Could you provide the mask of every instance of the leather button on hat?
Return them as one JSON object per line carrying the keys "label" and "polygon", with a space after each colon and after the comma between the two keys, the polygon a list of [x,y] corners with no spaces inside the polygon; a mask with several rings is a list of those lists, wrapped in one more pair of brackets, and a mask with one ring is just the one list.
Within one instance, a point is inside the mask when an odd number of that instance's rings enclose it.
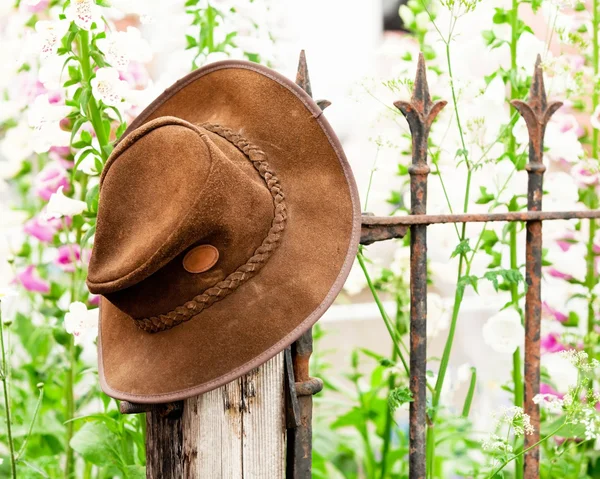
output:
{"label": "leather button on hat", "polygon": [[113,398],[141,403],[163,403],[201,394],[234,380],[279,353],[309,329],[333,302],[349,272],[359,244],[360,210],[355,183],[338,139],[314,101],[299,86],[268,68],[244,61],[223,61],[206,66],[186,76],[164,92],[131,124],[107,161],[100,180],[100,195],[96,232],[87,281],[90,292],[102,295],[99,331],[99,373],[102,389]]}
{"label": "leather button on hat", "polygon": [[183,260],[183,265],[185,270],[191,273],[202,273],[213,267],[219,258],[218,250],[213,245],[200,245],[189,251],[185,256]]}

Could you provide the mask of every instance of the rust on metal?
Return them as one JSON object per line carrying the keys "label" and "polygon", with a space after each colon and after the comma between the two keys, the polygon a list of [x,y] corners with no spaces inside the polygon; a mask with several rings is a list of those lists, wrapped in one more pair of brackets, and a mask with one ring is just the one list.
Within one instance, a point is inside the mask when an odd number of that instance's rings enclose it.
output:
{"label": "rust on metal", "polygon": [[409,227],[415,225],[425,225],[455,223],[484,222],[518,222],[581,219],[600,219],[600,210],[565,211],[557,212],[533,211],[527,211],[498,213],[466,214],[420,215],[411,215],[396,217],[379,217],[364,213],[362,217],[361,244],[366,245],[377,242],[406,236]]}
{"label": "rust on metal", "polygon": [[[287,440],[286,477],[290,479],[310,479],[312,475],[312,412],[313,400],[312,395],[322,390],[323,384],[320,379],[311,378],[309,372],[309,362],[313,349],[312,327],[300,337],[291,347],[291,354],[293,366],[293,378],[289,377],[287,379],[290,383],[290,389],[295,389],[295,397],[289,400],[297,402],[296,418],[293,419],[297,426],[288,430]],[[312,92],[304,49],[300,54],[296,82],[308,95],[312,97]],[[318,104],[322,111],[331,104],[327,100],[320,100]]]}
{"label": "rust on metal", "polygon": [[323,111],[332,104],[329,100],[323,99],[319,99],[321,100],[316,100],[316,102],[320,109]]}
{"label": "rust on metal", "polygon": [[[524,479],[539,478],[539,446],[532,447],[540,441],[540,415],[539,406],[533,402],[534,396],[540,392],[540,341],[541,319],[541,279],[542,257],[542,220],[531,220],[527,222],[526,245],[526,280],[528,287],[526,294],[525,315],[524,409],[536,431],[532,434],[524,436],[524,449],[532,448],[525,453],[524,468]],[[543,175],[546,169],[543,163],[543,143],[546,126],[552,115],[563,105],[559,102],[547,102],[540,56],[538,55],[529,95],[528,102],[517,100],[511,102],[525,120],[529,135],[529,161],[526,167],[528,174],[528,212],[540,212],[542,208],[543,184]]]}
{"label": "rust on metal", "polygon": [[[427,261],[427,225],[412,225],[410,243],[410,304],[410,387],[413,397],[409,411],[409,474],[411,479],[424,479],[426,475],[426,371]],[[427,178],[430,171],[427,161],[427,149],[429,132],[433,121],[446,104],[445,100],[432,103],[428,88],[424,58],[422,52],[419,56],[416,77],[410,102],[398,101],[393,104],[404,114],[409,125],[412,138],[412,163],[409,168],[411,195],[411,215],[425,215],[427,199]]]}
{"label": "rust on metal", "polygon": [[179,401],[170,403],[160,404],[143,404],[133,403],[126,401],[120,401],[119,406],[119,410],[121,414],[136,414],[152,412],[164,418],[177,419],[181,417],[183,410],[183,402]]}

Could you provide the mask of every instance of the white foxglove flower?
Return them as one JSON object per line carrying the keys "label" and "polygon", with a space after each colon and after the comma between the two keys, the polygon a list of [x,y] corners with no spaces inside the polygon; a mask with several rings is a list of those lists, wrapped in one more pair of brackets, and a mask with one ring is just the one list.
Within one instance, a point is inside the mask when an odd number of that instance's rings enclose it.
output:
{"label": "white foxglove flower", "polygon": [[564,8],[574,8],[578,2],[576,1],[578,0],[550,0],[550,3],[557,7],[561,9]]}
{"label": "white foxglove flower", "polygon": [[484,342],[496,352],[510,354],[514,353],[517,348],[523,344],[525,331],[521,321],[520,314],[513,308],[503,310],[489,318],[483,327],[482,331]]}
{"label": "white foxglove flower", "polygon": [[41,56],[42,60],[49,58],[56,55],[58,49],[62,38],[67,32],[69,28],[70,22],[66,20],[58,20],[54,21],[39,21],[34,25],[39,39],[41,51]]}
{"label": "white foxglove flower", "polygon": [[67,71],[67,67],[65,64],[65,56],[54,55],[41,63],[38,73],[38,79],[43,84],[46,89],[51,91],[58,90],[62,87],[63,82],[67,80],[68,76],[65,72]]}
{"label": "white foxglove flower", "polygon": [[95,78],[91,79],[92,93],[96,100],[101,101],[105,104],[111,106],[117,106],[122,103],[125,95],[127,94],[128,86],[126,82],[121,80],[117,69],[108,67],[104,67],[97,70]]}
{"label": "white foxglove flower", "polygon": [[94,0],[72,0],[70,4],[65,11],[66,17],[69,22],[73,21],[80,28],[88,31],[92,28],[92,24],[100,25],[101,19],[101,10]]}
{"label": "white foxglove flower", "polygon": [[139,30],[134,27],[128,27],[126,32],[121,31],[110,34],[107,38],[97,40],[97,46],[106,56],[107,60],[111,65],[119,70],[125,70],[131,61],[134,60],[141,63],[145,63],[150,61],[152,57],[152,52],[147,41],[143,39]]}
{"label": "white foxglove flower", "polygon": [[427,336],[430,338],[437,336],[440,332],[445,330],[448,328],[450,321],[450,315],[448,309],[443,300],[437,293],[427,293]]}
{"label": "white foxglove flower", "polygon": [[35,130],[32,139],[32,144],[33,148],[36,153],[43,153],[49,151],[50,147],[55,146],[68,146],[70,143],[70,134],[60,128],[60,121],[66,117],[70,112],[71,108],[63,105],[53,104],[49,102],[48,95],[44,94],[37,97],[28,112],[28,118],[29,126]]}
{"label": "white foxglove flower", "polygon": [[0,163],[0,178],[10,178],[17,173],[21,166],[21,162],[34,153],[33,149],[31,145],[32,131],[25,122],[21,122],[15,127],[7,130],[4,138],[0,143],[0,151],[6,160]]}
{"label": "white foxglove flower", "polygon": [[62,193],[64,188],[62,185],[56,193],[52,194],[48,203],[44,216],[46,220],[56,218],[60,218],[64,216],[74,216],[81,213],[86,210],[87,206],[85,202],[67,197]]}
{"label": "white foxglove flower", "polygon": [[532,33],[526,31],[521,34],[518,41],[517,60],[518,67],[523,69],[529,73],[535,64],[538,55],[542,55],[543,57],[551,55],[546,50],[545,42],[539,39]]}
{"label": "white foxglove flower", "polygon": [[0,287],[0,305],[2,316],[1,320],[6,321],[12,319],[15,312],[15,308],[18,295],[15,289],[11,287]]}
{"label": "white foxglove flower", "polygon": [[98,331],[98,308],[88,310],[85,304],[81,302],[72,302],[69,308],[69,312],[65,314],[64,323],[65,329],[69,334],[73,334],[76,344],[81,344],[87,337],[96,338]]}

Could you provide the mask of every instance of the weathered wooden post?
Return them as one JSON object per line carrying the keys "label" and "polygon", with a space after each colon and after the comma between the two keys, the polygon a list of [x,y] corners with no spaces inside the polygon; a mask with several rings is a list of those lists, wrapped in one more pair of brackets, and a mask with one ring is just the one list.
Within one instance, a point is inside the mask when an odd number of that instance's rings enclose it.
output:
{"label": "weathered wooden post", "polygon": [[[146,413],[147,477],[153,479],[232,478],[307,479],[311,477],[312,449],[312,395],[322,390],[322,381],[310,377],[308,371],[309,358],[312,352],[312,330],[309,330],[290,348],[244,376],[216,390],[180,402],[156,405],[146,405],[121,402],[120,409],[123,414]],[[301,52],[296,83],[311,96],[310,82],[304,52]],[[323,110],[330,102],[318,101]]]}

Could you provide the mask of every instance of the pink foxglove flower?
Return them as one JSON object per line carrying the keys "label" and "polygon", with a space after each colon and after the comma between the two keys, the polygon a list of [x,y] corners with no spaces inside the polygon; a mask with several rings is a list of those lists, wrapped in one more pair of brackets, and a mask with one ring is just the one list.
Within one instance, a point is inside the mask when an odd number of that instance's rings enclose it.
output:
{"label": "pink foxglove flower", "polygon": [[71,244],[69,245],[61,245],[58,249],[58,255],[54,262],[64,271],[67,272],[75,272],[75,263],[79,262],[81,258],[81,251],[79,245],[75,244]]}
{"label": "pink foxglove flower", "polygon": [[86,210],[87,206],[85,202],[67,197],[63,194],[63,186],[60,186],[57,192],[52,195],[47,206],[45,215],[46,219],[61,218],[65,216],[74,216],[80,214]]}
{"label": "pink foxglove flower", "polygon": [[584,188],[591,186],[598,185],[600,182],[600,176],[598,168],[598,161],[594,159],[576,163],[571,169],[571,174],[579,188]]}
{"label": "pink foxglove flower", "polygon": [[46,294],[50,292],[50,284],[45,280],[38,275],[34,265],[30,265],[17,275],[18,280],[26,290],[33,292],[37,292],[41,293]]}
{"label": "pink foxglove flower", "polygon": [[541,339],[541,348],[543,352],[551,353],[563,351],[567,349],[560,341],[560,336],[556,333],[550,333]]}
{"label": "pink foxglove flower", "polygon": [[72,0],[65,12],[67,20],[74,22],[76,26],[84,30],[91,30],[93,24],[100,25],[102,17],[101,16],[101,10],[94,0]]}
{"label": "pink foxglove flower", "polygon": [[564,395],[555,390],[553,387],[548,384],[544,383],[540,383],[540,394],[549,395],[553,395],[559,398],[563,398],[565,396]]}
{"label": "pink foxglove flower", "polygon": [[56,221],[47,220],[39,216],[35,216],[25,223],[24,228],[24,232],[29,235],[34,237],[40,241],[46,243],[51,242],[59,228]]}
{"label": "pink foxglove flower", "polygon": [[482,331],[484,342],[495,351],[500,353],[511,354],[524,342],[524,328],[521,322],[521,316],[514,308],[508,308],[490,317],[483,327]]}
{"label": "pink foxglove flower", "polygon": [[127,82],[120,80],[119,73],[115,68],[104,67],[97,70],[96,75],[91,81],[92,93],[95,99],[102,102],[107,105],[112,106],[119,106],[123,101],[128,89]]}
{"label": "pink foxglove flower", "polygon": [[69,190],[69,184],[67,171],[59,165],[55,163],[49,163],[39,172],[34,181],[35,189],[37,195],[44,200],[48,201],[54,193],[56,193],[61,187]]}
{"label": "pink foxglove flower", "polygon": [[549,317],[558,321],[562,323],[568,321],[568,316],[557,309],[550,306],[545,300],[542,304],[542,313],[544,317]]}
{"label": "pink foxglove flower", "polygon": [[76,344],[81,344],[87,339],[93,339],[97,336],[98,330],[98,308],[88,310],[85,304],[81,302],[73,302],[69,308],[69,312],[65,314],[64,322],[66,333],[73,334]]}
{"label": "pink foxglove flower", "polygon": [[25,0],[21,2],[21,6],[29,13],[38,13],[42,12],[47,8],[49,4],[49,0]]}
{"label": "pink foxglove flower", "polygon": [[101,297],[100,295],[90,294],[88,301],[88,304],[92,305],[97,306],[100,304]]}

